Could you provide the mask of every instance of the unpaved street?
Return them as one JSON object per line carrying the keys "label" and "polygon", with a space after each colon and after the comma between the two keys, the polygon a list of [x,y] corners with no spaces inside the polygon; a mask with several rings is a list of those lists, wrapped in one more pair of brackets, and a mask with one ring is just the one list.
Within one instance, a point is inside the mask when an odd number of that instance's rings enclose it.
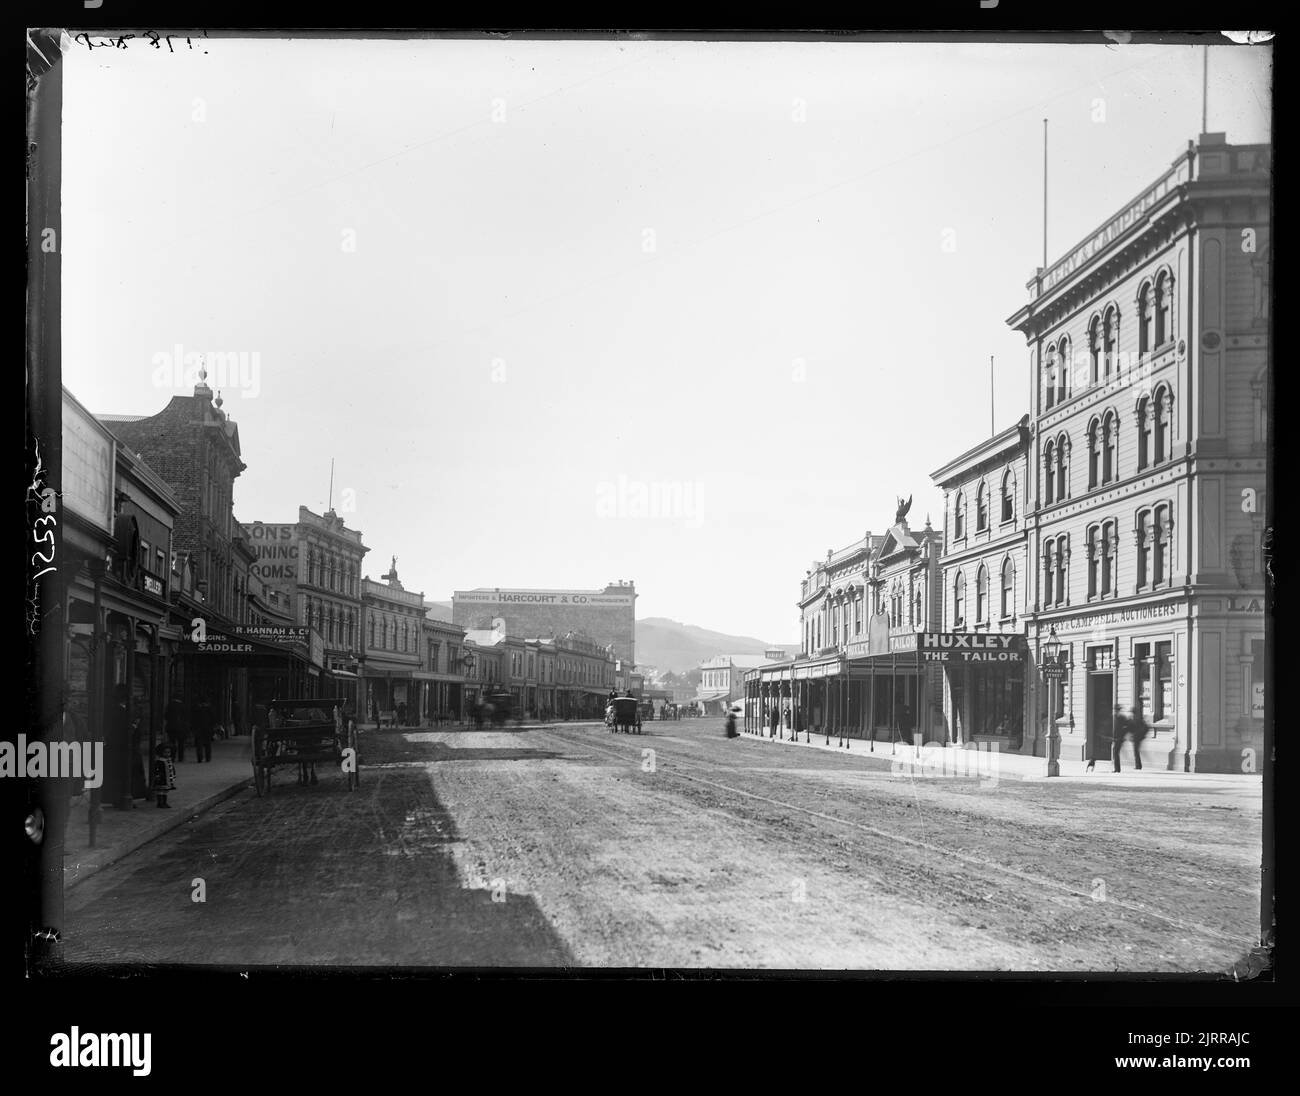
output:
{"label": "unpaved street", "polygon": [[[826,752],[743,738],[725,740],[712,722],[649,723],[643,736],[615,735],[592,723],[501,731],[373,732],[363,741],[363,788],[349,795],[334,773],[312,789],[281,782],[265,800],[246,792],[69,892],[69,958],[75,960],[252,964],[449,965],[1227,972],[1246,957],[1257,936],[1261,815],[1259,782],[1099,781],[1028,782],[894,773],[888,752]],[[192,879],[205,879],[206,902],[192,902]],[[136,928],[150,909],[148,938]]]}

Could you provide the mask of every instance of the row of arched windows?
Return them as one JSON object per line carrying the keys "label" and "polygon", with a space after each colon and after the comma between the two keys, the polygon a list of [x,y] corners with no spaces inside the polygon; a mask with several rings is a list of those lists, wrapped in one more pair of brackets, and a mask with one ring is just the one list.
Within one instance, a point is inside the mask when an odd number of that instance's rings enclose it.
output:
{"label": "row of arched windows", "polygon": [[[1119,350],[1121,316],[1119,306],[1112,302],[1092,315],[1086,327],[1086,376],[1081,375],[1083,363],[1076,363],[1070,336],[1064,335],[1045,346],[1043,358],[1042,406],[1045,411],[1069,399],[1075,388],[1106,383],[1122,372]],[[1144,280],[1139,287],[1135,301],[1138,320],[1138,357],[1153,353],[1173,340],[1175,329],[1173,312],[1174,282],[1172,271],[1163,267],[1154,277]]]}
{"label": "row of arched windows", "polygon": [[[976,572],[975,587],[974,616],[968,619],[967,614],[970,608],[967,599],[965,571],[958,570],[953,580],[953,627],[962,627],[972,623],[988,623],[993,606],[990,590],[990,572],[986,563],[980,563]],[[997,605],[1001,619],[1011,619],[1015,614],[1015,568],[1012,559],[1008,555],[1001,564]]]}
{"label": "row of arched windows", "polygon": [[[1007,468],[1000,479],[998,508],[999,520],[1004,523],[1013,520],[1015,515],[1015,480],[1012,470]],[[987,481],[981,480],[976,489],[975,498],[975,532],[984,532],[990,528],[991,516],[990,509],[991,505],[990,490]],[[959,490],[956,495],[954,517],[954,540],[961,540],[967,535],[967,520],[965,491]]]}
{"label": "row of arched windows", "polygon": [[[1136,467],[1139,472],[1172,460],[1172,428],[1173,394],[1169,384],[1161,384],[1150,394],[1139,398],[1135,410],[1136,436]],[[1112,407],[1093,415],[1087,426],[1087,490],[1093,490],[1117,481],[1120,477],[1120,416]],[[1050,506],[1070,498],[1070,438],[1063,432],[1047,441],[1043,449],[1042,476],[1044,504]]]}
{"label": "row of arched windows", "polygon": [[307,555],[307,583],[352,596],[357,596],[357,565],[350,561],[343,560],[329,553],[319,552],[313,547],[309,547]]}
{"label": "row of arched windows", "polygon": [[304,608],[305,618],[304,623],[310,628],[314,627],[323,637],[327,644],[338,647],[355,648],[357,615],[354,609],[346,609],[322,602],[318,599],[306,599]]}
{"label": "row of arched windows", "polygon": [[[1135,512],[1133,532],[1135,551],[1135,587],[1137,592],[1165,587],[1172,583],[1173,520],[1171,503],[1163,501]],[[1110,518],[1088,525],[1085,534],[1087,579],[1086,596],[1089,601],[1119,596],[1119,571],[1121,540],[1118,519]],[[1041,602],[1044,608],[1068,604],[1068,592],[1070,548],[1067,534],[1043,540]]]}
{"label": "row of arched windows", "polygon": [[371,613],[368,619],[368,647],[411,653],[419,651],[418,637],[420,628],[415,622],[382,613],[376,614]]}

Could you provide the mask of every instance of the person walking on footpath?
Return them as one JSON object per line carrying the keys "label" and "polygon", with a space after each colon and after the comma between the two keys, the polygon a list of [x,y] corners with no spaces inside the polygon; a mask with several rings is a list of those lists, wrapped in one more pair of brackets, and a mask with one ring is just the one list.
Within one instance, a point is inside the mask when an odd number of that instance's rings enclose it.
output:
{"label": "person walking on footpath", "polygon": [[153,784],[156,806],[160,808],[170,808],[167,798],[170,790],[175,790],[175,765],[171,758],[172,749],[168,741],[159,744],[153,768]]}
{"label": "person walking on footpath", "polygon": [[165,710],[164,720],[166,736],[175,760],[183,762],[186,733],[186,710],[181,693],[174,693]]}
{"label": "person walking on footpath", "polygon": [[213,734],[213,708],[208,698],[205,694],[196,706],[195,723],[193,728],[196,762],[212,761],[211,747]]}
{"label": "person walking on footpath", "polygon": [[737,706],[730,706],[727,711],[725,725],[725,734],[728,739],[738,737],[738,732],[736,726]]}

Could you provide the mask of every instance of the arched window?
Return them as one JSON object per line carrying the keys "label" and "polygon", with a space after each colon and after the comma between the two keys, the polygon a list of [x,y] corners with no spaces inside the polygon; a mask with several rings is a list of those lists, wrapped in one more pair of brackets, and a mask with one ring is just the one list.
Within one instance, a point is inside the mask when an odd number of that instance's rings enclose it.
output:
{"label": "arched window", "polygon": [[1058,502],[1064,501],[1068,496],[1068,470],[1069,440],[1064,434],[1057,438],[1056,449],[1057,456],[1056,467],[1056,498]]}
{"label": "arched window", "polygon": [[1156,348],[1162,346],[1173,337],[1171,314],[1173,279],[1168,271],[1161,271],[1156,280],[1154,305],[1155,313],[1154,344]]}
{"label": "arched window", "polygon": [[965,509],[964,492],[958,491],[956,498],[955,506],[954,535],[954,539],[962,539],[965,535]]}
{"label": "arched window", "polygon": [[1088,349],[1090,365],[1089,383],[1096,386],[1100,378],[1100,363],[1103,340],[1100,317],[1094,316],[1090,322],[1088,330]]}
{"label": "arched window", "polygon": [[976,607],[976,622],[986,622],[988,618],[988,589],[989,579],[987,567],[981,562],[977,572]]}
{"label": "arched window", "polygon": [[1119,312],[1113,305],[1106,310],[1103,321],[1103,337],[1102,358],[1103,380],[1108,381],[1117,367],[1116,356],[1119,337]]}
{"label": "arched window", "polygon": [[1006,619],[1014,616],[1014,567],[1009,556],[1003,563],[1001,571],[1001,618]]}
{"label": "arched window", "polygon": [[1150,511],[1141,511],[1137,514],[1135,534],[1136,556],[1136,583],[1139,590],[1146,586],[1149,579],[1149,564],[1150,550],[1149,539],[1151,535]]}
{"label": "arched window", "polygon": [[1056,566],[1056,603],[1060,604],[1068,601],[1067,571],[1070,551],[1068,543],[1068,536],[1057,537],[1056,544],[1055,560]]}
{"label": "arched window", "polygon": [[376,637],[375,619],[372,615],[369,619],[369,647],[373,648],[375,647]]}
{"label": "arched window", "polygon": [[1154,290],[1151,282],[1145,282],[1140,289],[1137,300],[1139,318],[1138,319],[1139,354],[1145,356],[1158,344],[1154,339],[1155,312],[1154,303]]}
{"label": "arched window", "polygon": [[1116,562],[1116,550],[1118,542],[1115,521],[1104,522],[1101,528],[1101,554],[1102,558],[1101,573],[1101,593],[1103,597],[1111,595],[1116,591],[1114,585]]}
{"label": "arched window", "polygon": [[1169,388],[1161,386],[1153,395],[1152,405],[1153,419],[1153,446],[1154,450],[1153,463],[1158,464],[1170,459],[1172,455],[1171,434],[1172,396]]}
{"label": "arched window", "polygon": [[965,585],[964,574],[959,570],[954,581],[954,626],[962,626],[965,622],[964,614],[965,604]]}
{"label": "arched window", "polygon": [[1143,396],[1138,401],[1136,413],[1137,437],[1137,462],[1139,470],[1145,469],[1150,461],[1151,433],[1152,429],[1151,416],[1151,401],[1149,397]]}
{"label": "arched window", "polygon": [[988,489],[986,483],[981,481],[977,489],[977,531],[983,531],[988,529],[989,522]]}
{"label": "arched window", "polygon": [[1101,443],[1101,425],[1098,419],[1093,419],[1089,425],[1087,434],[1088,448],[1088,486],[1090,490],[1096,488],[1100,481]]}
{"label": "arched window", "polygon": [[1056,370],[1056,352],[1054,344],[1049,344],[1045,352],[1044,368],[1043,373],[1044,403],[1045,409],[1050,409],[1055,405],[1057,385]]}
{"label": "arched window", "polygon": [[309,628],[313,627],[314,619],[313,620],[314,608],[312,603],[309,599],[305,601],[305,625]]}
{"label": "arched window", "polygon": [[1153,586],[1160,586],[1169,581],[1171,574],[1172,521],[1169,506],[1165,503],[1154,508],[1153,523],[1153,558],[1152,581]]}
{"label": "arched window", "polygon": [[1053,556],[1054,544],[1052,539],[1044,540],[1042,557],[1043,563],[1043,607],[1054,605],[1054,561]]}
{"label": "arched window", "polygon": [[1001,481],[1001,506],[1000,521],[1005,522],[1012,521],[1014,517],[1014,478],[1009,468],[1004,474]]}
{"label": "arched window", "polygon": [[1091,526],[1087,532],[1088,581],[1087,596],[1090,600],[1096,597],[1098,592],[1098,579],[1101,559],[1100,544],[1099,545],[1100,531],[1098,526]]}
{"label": "arched window", "polygon": [[1057,347],[1057,404],[1062,403],[1069,397],[1072,386],[1072,349],[1070,340],[1068,336],[1063,336],[1060,340]]}
{"label": "arched window", "polygon": [[1055,498],[1055,472],[1054,463],[1056,459],[1055,446],[1054,442],[1049,441],[1044,450],[1044,500],[1046,505],[1052,505]]}
{"label": "arched window", "polygon": [[1102,424],[1103,443],[1102,476],[1102,483],[1108,483],[1118,478],[1118,419],[1113,411],[1108,411],[1103,419]]}

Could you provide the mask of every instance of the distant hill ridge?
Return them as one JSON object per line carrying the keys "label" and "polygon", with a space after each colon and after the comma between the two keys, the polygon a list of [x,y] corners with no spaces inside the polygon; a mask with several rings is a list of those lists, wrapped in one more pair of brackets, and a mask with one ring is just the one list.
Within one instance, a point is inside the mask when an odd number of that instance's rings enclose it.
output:
{"label": "distant hill ridge", "polygon": [[762,655],[766,650],[775,647],[793,654],[798,646],[793,643],[773,643],[752,637],[732,635],[664,618],[644,618],[636,621],[636,659],[638,664],[681,673],[697,667],[704,660],[723,654],[745,654]]}

